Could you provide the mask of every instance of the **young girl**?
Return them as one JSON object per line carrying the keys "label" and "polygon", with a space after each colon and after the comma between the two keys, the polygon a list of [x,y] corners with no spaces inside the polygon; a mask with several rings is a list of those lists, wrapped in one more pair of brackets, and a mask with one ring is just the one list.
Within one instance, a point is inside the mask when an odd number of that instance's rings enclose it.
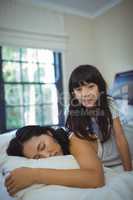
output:
{"label": "young girl", "polygon": [[107,93],[107,88],[106,83],[101,74],[96,67],[89,65],[82,65],[74,69],[70,77],[69,84],[69,88],[70,102],[69,111],[66,123],[66,127],[70,130],[74,132],[77,137],[89,140],[93,140],[96,148],[98,144],[102,147],[99,148],[100,158],[103,162],[105,166],[111,166],[119,164],[122,162],[124,170],[132,170],[131,157],[129,151],[128,143],[124,134],[119,118],[119,114],[115,103],[113,99]]}
{"label": "young girl", "polygon": [[78,138],[75,134],[71,135],[71,138],[69,138],[69,134],[63,129],[59,129],[55,130],[49,127],[31,126],[21,127],[16,133],[16,136],[11,141],[8,146],[7,151],[8,155],[21,156],[34,159],[45,158],[52,156],[72,154],[77,161],[80,167],[79,169],[68,169],[64,170],[58,169],[31,168],[18,168],[10,172],[10,175],[6,179],[5,184],[10,195],[14,196],[15,193],[24,188],[34,184],[62,185],[67,186],[74,187],[89,188],[93,188],[100,187],[104,185],[104,178],[103,167],[101,162],[98,157],[97,152],[93,147],[93,141],[89,141]]}

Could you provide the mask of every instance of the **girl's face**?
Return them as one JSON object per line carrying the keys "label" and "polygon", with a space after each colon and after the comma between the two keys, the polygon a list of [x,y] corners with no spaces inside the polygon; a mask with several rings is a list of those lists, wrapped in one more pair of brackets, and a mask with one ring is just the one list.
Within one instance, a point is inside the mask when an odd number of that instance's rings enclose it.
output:
{"label": "girl's face", "polygon": [[63,155],[63,153],[61,147],[52,136],[50,132],[49,131],[49,135],[46,135],[34,136],[23,144],[23,153],[25,157],[35,159],[51,157],[52,156]]}
{"label": "girl's face", "polygon": [[77,88],[76,88],[73,90],[75,98],[85,107],[88,108],[92,107],[96,105],[96,101],[98,100],[99,96],[99,91],[98,86],[94,83],[85,83],[85,84],[80,86]]}

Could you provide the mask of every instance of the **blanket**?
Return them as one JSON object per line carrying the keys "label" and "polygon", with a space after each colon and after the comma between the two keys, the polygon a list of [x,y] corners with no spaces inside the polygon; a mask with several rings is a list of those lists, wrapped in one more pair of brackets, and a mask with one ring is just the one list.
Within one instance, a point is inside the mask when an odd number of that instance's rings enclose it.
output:
{"label": "blanket", "polygon": [[133,200],[133,172],[123,172],[119,174],[114,172],[107,168],[105,170],[106,178],[108,175],[108,180],[105,186],[100,188],[92,189],[85,189],[75,188],[60,186],[55,186],[53,185],[44,187],[43,185],[33,186],[28,188],[23,191],[23,196],[20,191],[17,197],[17,200],[68,200],[90,200],[88,199],[95,200]]}

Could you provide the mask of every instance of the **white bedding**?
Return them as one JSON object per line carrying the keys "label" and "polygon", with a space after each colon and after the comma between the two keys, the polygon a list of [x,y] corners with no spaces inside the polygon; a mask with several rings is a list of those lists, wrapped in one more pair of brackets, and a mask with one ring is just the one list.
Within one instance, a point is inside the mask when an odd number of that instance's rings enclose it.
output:
{"label": "white bedding", "polygon": [[[104,168],[105,175],[106,179],[106,184],[104,187],[95,189],[83,189],[58,186],[50,185],[52,186],[40,185],[35,185],[20,191],[13,199],[22,200],[78,200],[129,200],[133,200],[133,172],[123,172],[122,166],[118,166],[113,168]],[[31,160],[24,158],[14,157],[10,157],[5,154],[5,150],[8,143],[12,136],[9,134],[5,136],[0,136],[0,173],[3,167],[9,170],[11,170],[17,167],[23,166],[30,167],[37,167],[62,168],[78,168],[78,165],[75,160],[72,156],[61,156],[53,157],[46,159],[41,159],[37,161],[31,159]],[[11,200],[11,199],[6,192],[3,182],[3,178],[0,174],[0,200]],[[132,133],[133,129],[130,129]],[[129,139],[133,139],[132,137]]]}
{"label": "white bedding", "polygon": [[[123,172],[122,167],[120,166],[112,169],[108,168],[104,168],[106,179],[106,184],[104,187],[95,189],[85,189],[73,188],[60,186],[50,185],[52,186],[40,185],[35,185],[20,191],[14,199],[21,200],[73,200],[123,200],[133,200],[133,172]],[[11,200],[14,198],[10,198],[6,192],[6,191],[2,182],[1,189],[2,193],[0,193],[0,200]],[[67,161],[73,159],[68,156],[66,158]]]}
{"label": "white bedding", "polygon": [[133,173],[124,173],[120,174],[115,176],[116,177],[111,178],[107,185],[101,188],[97,189],[85,189],[71,188],[59,186],[52,186],[42,187],[31,190],[27,193],[25,194],[24,198],[21,199],[26,200],[73,200],[108,200],[133,200]]}

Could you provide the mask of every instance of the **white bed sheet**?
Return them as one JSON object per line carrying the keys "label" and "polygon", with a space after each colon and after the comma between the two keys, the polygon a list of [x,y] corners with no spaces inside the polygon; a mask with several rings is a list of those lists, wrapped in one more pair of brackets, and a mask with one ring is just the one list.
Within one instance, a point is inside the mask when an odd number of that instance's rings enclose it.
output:
{"label": "white bed sheet", "polygon": [[20,200],[68,200],[90,200],[88,199],[95,200],[133,200],[133,172],[123,172],[122,167],[123,166],[116,166],[118,167],[113,167],[113,169],[107,168],[105,168],[105,174],[107,178],[107,182],[105,186],[101,188],[93,189],[83,189],[75,188],[60,186],[55,186],[53,185],[49,186],[45,186],[39,185],[34,187],[34,185],[28,188],[24,190],[26,191],[22,193],[25,195],[18,195],[18,197],[17,198],[13,198],[9,197],[8,193],[7,193],[2,180],[2,178],[0,175],[0,186],[1,184],[0,191],[0,200],[11,200],[15,199]]}
{"label": "white bed sheet", "polygon": [[95,200],[108,200],[106,199],[113,200],[133,200],[133,191],[132,193],[133,188],[129,187],[129,183],[130,185],[132,184],[133,186],[133,176],[131,180],[131,176],[130,179],[127,175],[118,178],[112,181],[109,185],[102,188],[96,189],[85,189],[69,188],[58,186],[49,186],[44,188],[44,190],[40,189],[31,193],[29,193],[22,199],[25,200],[63,200],[61,199],[66,200],[90,200],[88,199]]}

